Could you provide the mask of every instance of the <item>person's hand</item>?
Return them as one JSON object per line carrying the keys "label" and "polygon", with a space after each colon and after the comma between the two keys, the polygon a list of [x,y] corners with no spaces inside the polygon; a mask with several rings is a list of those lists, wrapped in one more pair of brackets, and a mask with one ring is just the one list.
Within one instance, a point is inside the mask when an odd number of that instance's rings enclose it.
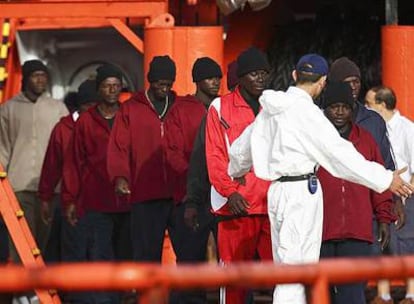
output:
{"label": "person's hand", "polygon": [[128,181],[123,177],[117,177],[115,181],[115,192],[119,195],[127,195],[131,194]]}
{"label": "person's hand", "polygon": [[405,209],[402,199],[398,198],[395,201],[394,208],[394,212],[398,218],[396,222],[395,221],[396,230],[398,230],[402,228],[405,224],[406,220]]}
{"label": "person's hand", "polygon": [[41,218],[44,224],[48,225],[51,223],[52,219],[50,208],[50,203],[46,201],[41,201]]}
{"label": "person's hand", "polygon": [[66,218],[69,224],[73,226],[75,226],[78,220],[76,214],[76,205],[73,203],[69,203],[66,209]]}
{"label": "person's hand", "polygon": [[399,170],[395,170],[393,173],[393,179],[391,185],[389,186],[389,190],[393,193],[401,197],[407,197],[411,196],[414,191],[414,186],[409,183],[405,182],[400,176],[400,174],[404,173],[407,169],[407,167],[404,168]]}
{"label": "person's hand", "polygon": [[379,223],[378,228],[378,241],[380,242],[382,251],[389,245],[390,239],[390,231],[389,224],[385,223]]}
{"label": "person's hand", "polygon": [[244,199],[242,195],[237,192],[233,192],[228,198],[228,202],[227,202],[230,212],[234,215],[246,215],[248,214],[247,209],[251,207],[250,206],[248,202]]}
{"label": "person's hand", "polygon": [[198,211],[196,207],[194,206],[185,206],[184,213],[184,221],[186,225],[186,226],[195,231],[199,228],[198,217]]}

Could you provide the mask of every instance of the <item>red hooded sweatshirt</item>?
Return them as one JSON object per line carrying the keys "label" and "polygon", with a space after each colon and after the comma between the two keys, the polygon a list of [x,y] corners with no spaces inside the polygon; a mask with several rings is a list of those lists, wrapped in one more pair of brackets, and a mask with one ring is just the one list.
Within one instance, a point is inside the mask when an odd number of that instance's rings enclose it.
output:
{"label": "red hooded sweatshirt", "polygon": [[171,170],[166,157],[166,128],[174,108],[180,101],[180,98],[174,97],[174,101],[163,119],[160,119],[158,114],[150,102],[146,97],[144,91],[140,91],[134,95],[131,99],[122,104],[116,118],[108,147],[108,162],[107,166],[109,175],[112,182],[118,177],[122,177],[128,180],[131,191],[130,202],[135,203],[160,199],[172,199],[172,186],[169,178]]}
{"label": "red hooded sweatshirt", "polygon": [[166,125],[167,135],[167,158],[172,170],[171,180],[173,181],[173,197],[175,202],[182,202],[186,193],[187,173],[194,142],[200,126],[201,121],[207,112],[205,105],[193,95],[189,95],[180,98],[180,102],[171,110],[169,118]]}
{"label": "red hooded sweatshirt", "polygon": [[[320,168],[317,174],[323,189],[324,217],[323,224],[323,241],[349,238],[372,242],[373,240],[372,222],[374,213],[378,221],[384,223],[389,223],[397,219],[392,212],[393,205],[391,192],[387,191],[379,194],[369,188],[334,177],[323,168]],[[354,124],[348,140],[352,142],[357,150],[368,160],[384,164],[379,148],[370,133]]]}
{"label": "red hooded sweatshirt", "polygon": [[64,183],[68,191],[69,200],[74,199],[76,204],[81,210],[103,212],[124,212],[130,209],[128,204],[115,195],[112,184],[107,173],[107,148],[111,131],[108,121],[106,120],[98,113],[97,106],[93,106],[87,112],[83,113],[77,122],[75,128],[73,140],[73,161],[64,163]]}
{"label": "red hooded sweatshirt", "polygon": [[[55,192],[55,189],[62,177],[64,159],[68,157],[68,148],[73,132],[75,124],[73,117],[74,113],[64,117],[57,123],[52,131],[43,163],[39,184],[38,193],[40,200],[50,202],[52,199]],[[63,188],[61,192],[65,191]]]}

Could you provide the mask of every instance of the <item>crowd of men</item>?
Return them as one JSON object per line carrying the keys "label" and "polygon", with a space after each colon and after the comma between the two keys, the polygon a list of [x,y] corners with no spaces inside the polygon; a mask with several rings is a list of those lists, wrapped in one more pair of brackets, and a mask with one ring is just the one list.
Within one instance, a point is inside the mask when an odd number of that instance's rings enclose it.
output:
{"label": "crowd of men", "polygon": [[[228,67],[227,87],[230,92],[219,97],[223,74],[219,64],[209,57],[198,58],[193,64],[192,77],[196,90],[181,97],[172,90],[176,76],[175,61],[168,56],[156,56],[152,59],[147,76],[149,88],[135,93],[124,103],[120,102],[123,74],[117,67],[106,63],[98,68],[95,77],[84,81],[78,89],[76,110],[70,113],[62,102],[48,97],[49,76],[47,67],[39,60],[26,61],[22,67],[22,91],[0,107],[0,163],[4,166],[37,243],[48,262],[113,261],[161,262],[164,235],[167,229],[179,264],[206,262],[207,243],[211,232],[215,237],[220,264],[225,265],[239,261],[264,260],[287,264],[317,262],[319,258],[376,256],[387,250],[393,254],[409,254],[414,252],[414,206],[411,198],[414,163],[414,124],[396,111],[396,97],[391,88],[381,86],[369,89],[364,102],[360,100],[361,72],[357,65],[346,57],[335,60],[330,67],[324,58],[316,54],[308,54],[299,59],[291,75],[295,84],[285,92],[268,90],[270,66],[266,54],[252,46],[244,51]],[[365,282],[331,286],[331,303],[365,304]],[[127,295],[114,292],[72,293],[62,294],[65,303],[122,303]],[[273,295],[273,303],[306,303],[304,288],[301,284],[277,285]],[[220,301],[232,304],[254,303],[251,291],[240,288],[221,288]],[[169,303],[174,304],[207,303],[206,292],[201,290],[171,292]],[[11,242],[9,247],[3,224],[0,242],[1,260],[19,262],[19,257]],[[379,286],[376,303],[392,303],[390,285],[385,280]],[[404,304],[414,303],[414,280],[409,280]],[[19,304],[31,300],[22,295]],[[317,106],[314,102],[319,95],[323,97]]]}

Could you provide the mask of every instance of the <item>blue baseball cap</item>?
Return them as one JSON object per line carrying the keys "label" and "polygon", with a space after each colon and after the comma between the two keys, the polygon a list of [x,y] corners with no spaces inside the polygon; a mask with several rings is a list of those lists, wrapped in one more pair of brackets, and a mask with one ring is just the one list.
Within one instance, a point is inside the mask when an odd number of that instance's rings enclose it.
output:
{"label": "blue baseball cap", "polygon": [[300,72],[305,72],[322,75],[327,75],[329,70],[327,61],[321,56],[317,54],[311,53],[312,54],[307,54],[301,57],[296,65],[296,70]]}

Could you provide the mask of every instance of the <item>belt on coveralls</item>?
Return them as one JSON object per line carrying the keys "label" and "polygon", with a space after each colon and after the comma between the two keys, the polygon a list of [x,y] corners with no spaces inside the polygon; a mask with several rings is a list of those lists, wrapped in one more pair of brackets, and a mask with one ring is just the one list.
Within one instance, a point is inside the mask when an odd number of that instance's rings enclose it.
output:
{"label": "belt on coveralls", "polygon": [[309,173],[309,174],[300,175],[296,176],[283,176],[276,180],[276,181],[283,182],[291,182],[307,180],[316,174],[312,173]]}

